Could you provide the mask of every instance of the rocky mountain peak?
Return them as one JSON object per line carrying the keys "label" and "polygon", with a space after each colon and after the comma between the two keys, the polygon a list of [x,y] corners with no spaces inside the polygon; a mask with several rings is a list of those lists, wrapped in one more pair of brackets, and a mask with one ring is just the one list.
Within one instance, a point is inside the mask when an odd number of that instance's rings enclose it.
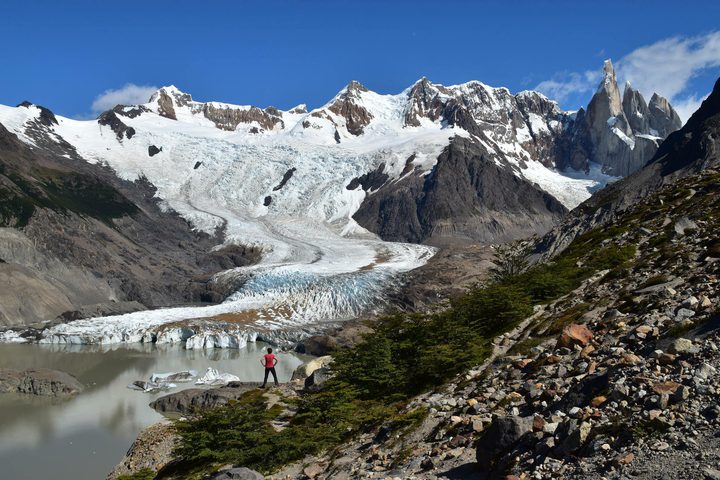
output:
{"label": "rocky mountain peak", "polygon": [[170,119],[177,120],[175,110],[175,106],[188,106],[192,100],[192,96],[181,91],[172,85],[170,86],[161,88],[153,94],[149,100],[149,103],[157,103],[157,110],[159,115]]}
{"label": "rocky mountain peak", "polygon": [[[373,116],[367,109],[357,101],[361,99],[362,94],[369,91],[366,87],[357,81],[353,80],[331,101],[327,109],[334,114],[344,118],[345,127],[350,134],[357,136],[361,135],[364,129],[370,122]],[[316,115],[323,115],[319,112],[315,112]]]}
{"label": "rocky mountain peak", "polygon": [[630,82],[626,82],[623,97],[622,104],[623,110],[626,116],[631,129],[636,132],[650,132],[650,127],[649,121],[650,119],[650,112],[644,98],[639,91],[635,89],[631,86]]}
{"label": "rocky mountain peak", "polygon": [[437,91],[434,84],[430,81],[427,77],[423,76],[412,85],[408,90],[408,97],[416,97],[420,94]]}
{"label": "rocky mountain peak", "polygon": [[191,94],[182,91],[173,85],[161,87],[153,94],[149,100],[150,103],[157,101],[161,96],[165,95],[171,97],[178,106],[186,106],[190,104],[193,100]]}
{"label": "rocky mountain peak", "polygon": [[369,91],[365,86],[356,80],[351,80],[347,86],[346,85],[345,91],[348,93],[356,93],[365,92]]}
{"label": "rocky mountain peak", "polygon": [[296,106],[289,110],[289,113],[298,114],[303,114],[308,113],[307,106],[307,105],[303,103]]}
{"label": "rocky mountain peak", "polygon": [[650,128],[657,132],[657,136],[665,137],[682,126],[682,121],[676,111],[673,109],[668,100],[654,92],[651,98],[649,105],[650,117]]}
{"label": "rocky mountain peak", "polygon": [[438,88],[423,76],[420,80],[416,81],[407,91],[408,102],[407,104],[404,121],[406,126],[421,126],[420,118],[427,117],[433,120],[437,119],[439,113],[438,109],[442,108],[441,102],[437,100]]}
{"label": "rocky mountain peak", "polygon": [[615,71],[611,60],[606,60],[603,67],[603,78],[589,105],[582,125],[576,125],[576,131],[586,131],[589,137],[589,159],[600,162],[608,173],[619,176],[626,176],[643,166],[652,156],[657,149],[659,141],[681,126],[679,118],[668,102],[655,94],[648,105],[641,93],[627,82],[621,99]]}
{"label": "rocky mountain peak", "polygon": [[603,64],[603,79],[598,89],[617,87],[617,80],[615,70],[613,65],[611,59],[606,59]]}
{"label": "rocky mountain peak", "polygon": [[[603,117],[606,119],[612,116],[618,116],[623,113],[621,99],[614,68],[610,59],[604,61],[603,72],[603,78],[593,99],[597,103],[596,108],[600,108],[599,117]],[[588,111],[591,110],[589,105]]]}
{"label": "rocky mountain peak", "polygon": [[40,112],[38,119],[39,123],[43,125],[48,126],[57,125],[58,123],[57,119],[52,111],[42,106],[34,104],[28,101],[24,101],[16,106],[28,108],[33,107],[37,108]]}

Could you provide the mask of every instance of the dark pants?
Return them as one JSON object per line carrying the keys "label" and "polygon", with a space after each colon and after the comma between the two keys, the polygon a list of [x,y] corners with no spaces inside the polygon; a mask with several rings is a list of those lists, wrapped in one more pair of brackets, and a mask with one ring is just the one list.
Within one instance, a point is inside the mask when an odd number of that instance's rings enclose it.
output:
{"label": "dark pants", "polygon": [[261,386],[265,387],[267,382],[269,373],[272,373],[274,380],[275,385],[278,385],[278,381],[276,371],[274,367],[270,367],[272,368],[265,368],[265,372],[263,385]]}

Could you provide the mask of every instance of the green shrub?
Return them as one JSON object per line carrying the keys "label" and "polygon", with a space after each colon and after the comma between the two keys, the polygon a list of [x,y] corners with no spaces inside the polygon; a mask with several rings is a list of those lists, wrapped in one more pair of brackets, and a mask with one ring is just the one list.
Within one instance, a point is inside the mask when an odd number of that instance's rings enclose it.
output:
{"label": "green shrub", "polygon": [[239,402],[231,402],[226,405],[205,410],[193,421],[179,421],[175,423],[176,430],[183,440],[174,451],[175,455],[193,464],[234,463],[244,465],[254,465],[259,463],[272,447],[271,443],[275,432],[269,422],[279,414],[278,407],[267,409],[266,399],[262,395],[262,390],[248,392]]}
{"label": "green shrub", "polygon": [[525,276],[525,287],[533,302],[538,303],[547,301],[563,295],[571,291],[574,287],[572,280],[561,275],[549,268],[544,268],[540,267]]}
{"label": "green shrub", "polygon": [[156,472],[148,468],[145,468],[131,475],[123,475],[118,477],[118,480],[153,480],[156,476]]}

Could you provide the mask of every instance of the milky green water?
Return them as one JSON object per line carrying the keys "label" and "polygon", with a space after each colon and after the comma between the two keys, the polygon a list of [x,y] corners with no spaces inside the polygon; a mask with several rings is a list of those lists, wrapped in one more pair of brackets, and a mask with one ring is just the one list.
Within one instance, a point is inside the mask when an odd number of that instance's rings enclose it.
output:
{"label": "milky green water", "polygon": [[[86,390],[70,400],[62,401],[26,395],[0,394],[0,480],[46,479],[69,480],[84,480],[103,479],[121,459],[141,429],[163,418],[148,406],[151,401],[167,392],[149,394],[128,389],[127,385],[136,380],[148,380],[152,373],[174,372],[192,369],[202,374],[207,367],[234,374],[244,381],[262,381],[263,373],[260,358],[267,344],[257,343],[241,349],[186,350],[179,346],[128,345],[122,346],[61,346],[0,344],[0,366],[19,369],[42,367],[57,369],[73,374],[86,386]],[[281,382],[289,380],[292,372],[303,360],[300,356],[280,352],[277,373]],[[186,383],[169,392],[195,387],[193,383]]]}

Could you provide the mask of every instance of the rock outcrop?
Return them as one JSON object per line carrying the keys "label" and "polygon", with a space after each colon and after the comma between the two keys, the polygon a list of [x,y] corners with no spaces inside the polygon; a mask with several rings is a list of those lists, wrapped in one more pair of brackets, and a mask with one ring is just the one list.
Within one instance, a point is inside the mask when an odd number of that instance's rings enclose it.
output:
{"label": "rock outcrop", "polygon": [[204,408],[217,406],[225,404],[229,401],[238,399],[245,393],[250,390],[258,387],[260,383],[234,382],[230,382],[227,386],[209,389],[199,388],[191,388],[172,393],[159,398],[151,403],[150,406],[157,411],[164,414],[190,414]]}
{"label": "rock outcrop", "polygon": [[112,110],[105,111],[98,117],[97,121],[99,125],[109,126],[116,134],[117,139],[121,140],[124,138],[130,140],[136,132],[134,128],[128,126],[118,117],[118,113],[122,114],[123,106],[119,105]]}
{"label": "rock outcrop", "polygon": [[172,459],[172,452],[178,437],[174,431],[172,423],[167,421],[152,425],[142,430],[121,461],[108,476],[106,480],[116,480],[120,477],[133,475],[145,469],[158,471],[170,463]]}
{"label": "rock outcrop", "polygon": [[65,372],[43,368],[33,368],[22,371],[6,368],[0,368],[0,393],[16,393],[32,395],[66,398],[77,394],[84,390],[84,386],[73,376]]}
{"label": "rock outcrop", "polygon": [[291,381],[303,381],[312,375],[317,370],[329,366],[332,362],[332,356],[326,355],[306,362],[296,368],[291,377]]}
{"label": "rock outcrop", "polygon": [[199,114],[214,123],[216,127],[223,130],[234,131],[242,124],[246,124],[253,128],[260,128],[266,130],[272,130],[277,127],[282,128],[283,122],[281,112],[273,107],[262,109],[252,106],[247,107],[230,105],[217,102],[198,102],[193,100],[191,95],[181,91],[173,86],[160,88],[150,99],[148,103],[155,104],[158,114],[173,120],[177,120],[176,109],[181,108],[187,108],[191,114]]}
{"label": "rock outcrop", "polygon": [[266,477],[256,471],[243,467],[234,467],[230,468],[224,468],[219,470],[216,474],[211,477],[211,480],[262,480]]}

